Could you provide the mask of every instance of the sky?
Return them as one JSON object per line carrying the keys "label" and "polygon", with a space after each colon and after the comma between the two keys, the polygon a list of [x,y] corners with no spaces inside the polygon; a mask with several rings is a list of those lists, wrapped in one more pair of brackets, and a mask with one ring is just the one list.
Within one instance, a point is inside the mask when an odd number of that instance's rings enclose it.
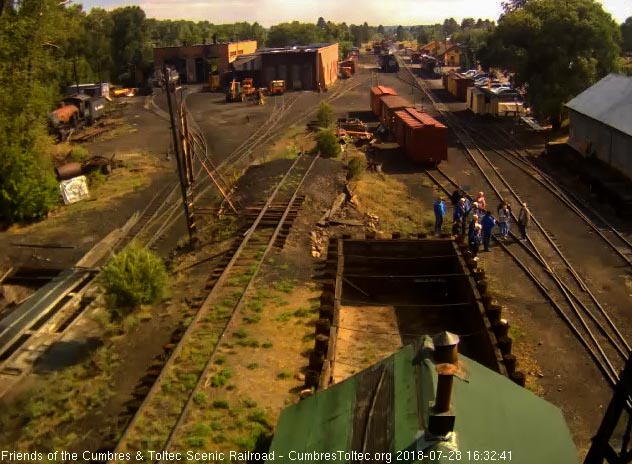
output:
{"label": "sky", "polygon": [[[458,22],[466,17],[497,20],[501,11],[500,0],[365,0],[358,4],[343,0],[95,0],[75,0],[76,4],[81,2],[86,10],[95,7],[110,9],[122,6],[139,5],[149,18],[168,19],[207,20],[214,24],[229,23],[238,21],[257,22],[266,27],[282,22],[296,20],[303,22],[315,22],[321,15],[325,20],[350,24],[361,24],[365,21],[372,25],[400,25],[404,26],[442,22],[445,18],[454,17]],[[622,23],[627,17],[632,16],[632,0],[602,0],[603,8],[610,13],[618,23]]]}

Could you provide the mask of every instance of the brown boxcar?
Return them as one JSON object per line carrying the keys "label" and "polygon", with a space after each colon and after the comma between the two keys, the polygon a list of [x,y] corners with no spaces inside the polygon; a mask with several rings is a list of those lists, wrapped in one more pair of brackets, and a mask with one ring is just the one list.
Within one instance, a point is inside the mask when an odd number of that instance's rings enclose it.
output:
{"label": "brown boxcar", "polygon": [[395,126],[393,131],[397,141],[408,158],[415,162],[423,163],[431,165],[437,165],[443,160],[447,160],[447,127],[442,124],[427,114],[419,111],[413,108],[405,108],[395,112]]}
{"label": "brown boxcar", "polygon": [[462,101],[466,101],[467,95],[467,88],[474,86],[474,80],[470,78],[461,75],[457,73],[451,73],[448,77],[447,90],[455,97]]}
{"label": "brown boxcar", "polygon": [[450,71],[446,73],[443,73],[442,76],[442,85],[444,89],[448,90],[448,84],[449,76],[454,72]]}
{"label": "brown boxcar", "polygon": [[351,68],[352,75],[356,73],[356,64],[354,60],[350,59],[347,60],[340,63],[341,68],[342,67],[347,67]]}
{"label": "brown boxcar", "polygon": [[397,95],[396,91],[389,87],[381,86],[371,87],[371,107],[372,111],[377,117],[381,117],[381,102],[380,97],[384,95]]}
{"label": "brown boxcar", "polygon": [[395,111],[404,108],[412,106],[410,102],[401,96],[395,95],[385,95],[380,98],[381,102],[381,114],[379,118],[382,125],[390,131],[392,131],[394,126]]}

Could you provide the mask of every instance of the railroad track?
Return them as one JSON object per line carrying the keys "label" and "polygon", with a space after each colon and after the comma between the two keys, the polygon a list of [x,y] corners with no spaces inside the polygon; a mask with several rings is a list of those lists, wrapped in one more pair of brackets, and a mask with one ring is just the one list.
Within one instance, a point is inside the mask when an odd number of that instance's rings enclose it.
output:
{"label": "railroad track", "polygon": [[[204,182],[205,172],[210,171],[221,183],[224,190],[230,195],[234,183],[225,179],[234,179],[236,175],[250,164],[250,156],[255,149],[266,143],[275,136],[283,118],[287,115],[298,100],[300,95],[294,94],[277,105],[275,96],[275,106],[270,116],[263,124],[217,165],[212,162],[205,139],[199,126],[190,113],[188,118],[195,145],[195,155],[198,165],[195,175],[195,181],[193,201],[198,203],[210,190],[216,188],[212,182]],[[179,203],[175,201],[167,205],[156,218],[157,227],[155,232],[148,241],[148,246],[153,246],[178,219]],[[178,184],[173,185],[173,192],[177,192]]]}
{"label": "railroad track", "polygon": [[[613,386],[616,382],[620,365],[624,362],[630,349],[625,339],[598,301],[590,293],[590,298],[585,297],[583,292],[590,292],[587,288],[583,291],[581,278],[573,283],[559,271],[565,268],[572,274],[573,270],[569,265],[565,265],[561,257],[552,257],[552,250],[547,249],[545,232],[529,230],[529,244],[525,244],[512,234],[513,242],[505,242],[495,238],[495,242],[510,256],[527,275],[546,299],[547,299],[585,348],[608,382]],[[438,170],[440,178],[427,171],[429,178],[449,196],[452,188],[459,188],[458,184],[442,171]],[[534,267],[528,262],[535,261],[538,267]]]}
{"label": "railroad track", "polygon": [[[632,266],[632,243],[604,218],[584,201],[571,193],[563,190],[550,176],[534,165],[528,157],[519,151],[508,147],[506,143],[504,148],[496,148],[498,142],[507,142],[508,136],[504,131],[496,131],[493,139],[482,131],[478,131],[476,135],[468,129],[468,134],[471,138],[475,138],[486,146],[486,151],[497,155],[496,162],[500,159],[507,163],[503,170],[517,169],[528,176],[534,185],[529,191],[536,191],[543,188],[571,210],[617,254],[628,266]],[[596,219],[601,224],[597,224],[590,216]]]}
{"label": "railroad track", "polygon": [[206,385],[219,346],[223,343],[223,335],[233,327],[244,302],[244,298],[267,255],[291,225],[290,221],[296,216],[302,199],[298,195],[304,181],[318,158],[300,154],[257,214],[252,224],[243,237],[233,247],[222,268],[216,268],[209,276],[206,290],[207,296],[196,298],[200,305],[187,329],[173,345],[166,347],[171,353],[156,378],[157,366],[152,366],[153,372],[149,372],[145,379],[153,383],[140,384],[135,393],[137,397],[145,396],[118,443],[115,452],[133,452],[149,449],[158,450],[168,449],[177,439],[179,431],[188,424],[189,413],[192,407],[196,393]]}
{"label": "railroad track", "polygon": [[[510,247],[504,242],[497,240],[500,245],[517,263],[523,269],[552,305],[576,337],[585,348],[610,385],[615,387],[620,369],[630,353],[630,346],[608,313],[566,257],[557,242],[532,213],[532,222],[536,227],[530,227],[528,244],[516,239],[517,247]],[[422,91],[448,123],[459,140],[472,164],[476,167],[499,198],[510,199],[500,191],[501,187],[520,204],[523,198],[507,181],[496,166],[488,157],[455,116],[436,105],[436,100],[426,88],[418,83],[410,69],[406,69],[409,78],[398,77]],[[538,268],[531,268],[525,262],[535,260]],[[448,179],[453,186],[458,185],[442,172],[443,179]],[[445,188],[437,178],[431,177],[434,181]]]}
{"label": "railroad track", "polygon": [[[42,288],[41,297],[37,293],[24,303],[26,310],[16,312],[11,318],[7,317],[0,319],[0,379],[4,385],[0,392],[0,396],[5,393],[30,371],[30,365],[35,357],[44,352],[52,342],[63,335],[63,331],[76,321],[88,305],[82,296],[96,274],[93,270],[76,269],[63,274],[48,286]],[[112,251],[119,252],[134,240],[148,247],[152,247],[174,221],[180,205],[179,182],[174,182],[163,187],[150,201],[134,223],[117,242]],[[210,163],[206,143],[199,127],[193,118],[188,118],[195,145],[196,155]],[[204,169],[201,160],[196,170],[196,176],[200,178]],[[277,120],[281,107],[274,109],[271,118],[273,122]],[[261,127],[247,140],[256,140],[261,131]],[[156,107],[159,116],[168,119],[168,114]],[[271,124],[269,119],[262,127],[266,130]],[[19,317],[15,315],[19,313],[25,313]]]}

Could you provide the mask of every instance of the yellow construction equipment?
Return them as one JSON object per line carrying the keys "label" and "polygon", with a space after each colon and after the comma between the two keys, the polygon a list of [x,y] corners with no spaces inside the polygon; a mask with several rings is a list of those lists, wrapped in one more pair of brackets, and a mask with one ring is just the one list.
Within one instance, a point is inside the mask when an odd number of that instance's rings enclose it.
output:
{"label": "yellow construction equipment", "polygon": [[269,94],[272,95],[282,95],[285,91],[285,81],[283,80],[272,80],[269,85]]}
{"label": "yellow construction equipment", "polygon": [[209,78],[209,87],[212,92],[215,92],[219,90],[220,86],[220,76],[216,74],[211,74]]}
{"label": "yellow construction equipment", "polygon": [[242,93],[244,94],[245,98],[247,98],[253,95],[256,91],[256,90],[253,84],[253,79],[251,78],[244,78],[242,82]]}
{"label": "yellow construction equipment", "polygon": [[255,100],[255,104],[260,105],[264,105],[265,103],[265,95],[264,93],[265,89],[261,88],[259,89],[257,89],[256,94]]}
{"label": "yellow construction equipment", "polygon": [[226,92],[226,102],[244,102],[244,95],[241,90],[241,86],[239,82],[233,79],[229,87]]}

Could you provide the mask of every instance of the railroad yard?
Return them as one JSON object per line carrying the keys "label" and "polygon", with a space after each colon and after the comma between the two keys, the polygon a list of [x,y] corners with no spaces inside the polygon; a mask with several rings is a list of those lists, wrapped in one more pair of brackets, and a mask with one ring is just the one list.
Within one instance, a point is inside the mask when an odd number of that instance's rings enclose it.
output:
{"label": "railroad yard", "polygon": [[[41,222],[0,231],[0,253],[15,272],[4,275],[14,301],[31,306],[21,314],[10,304],[0,310],[0,449],[96,451],[122,453],[145,452],[146,462],[176,462],[167,456],[148,455],[148,450],[266,451],[282,410],[375,364],[421,336],[447,330],[461,336],[460,352],[561,408],[581,460],[589,449],[629,353],[632,328],[629,312],[632,293],[632,223],[578,184],[576,175],[543,153],[547,139],[515,117],[486,118],[472,114],[449,97],[439,78],[425,78],[420,66],[400,57],[398,72],[380,72],[374,54],[361,50],[353,77],[332,83],[325,92],[306,90],[268,96],[265,105],[226,103],[224,94],[185,84],[178,98],[185,105],[194,147],[191,192],[198,244],[190,246],[180,195],[165,90],[156,88],[151,96],[125,97],[120,130],[82,144],[92,155],[115,156],[120,165],[95,190],[91,201],[74,204]],[[117,321],[109,320],[97,273],[112,251],[120,252],[133,241],[157,252],[168,265],[166,297]],[[411,162],[392,138],[374,135],[382,121],[372,110],[371,89],[380,86],[389,89],[446,128],[447,158],[432,167]],[[462,241],[450,235],[452,209],[449,199],[456,188],[474,201],[481,190],[491,211],[504,199],[514,207],[510,236],[473,258]],[[368,125],[372,143],[345,143],[343,155],[331,160],[318,154],[313,122],[321,101],[331,106],[335,118],[357,118]],[[442,196],[449,209],[440,235],[434,232],[433,201]],[[516,219],[523,201],[532,213],[527,242],[520,240]],[[354,176],[350,173],[351,160],[360,158],[375,167]],[[52,289],[41,301],[25,298],[44,284]],[[24,318],[46,304],[41,316]],[[52,269],[49,279],[36,270]],[[52,301],[63,286],[65,294]]]}

